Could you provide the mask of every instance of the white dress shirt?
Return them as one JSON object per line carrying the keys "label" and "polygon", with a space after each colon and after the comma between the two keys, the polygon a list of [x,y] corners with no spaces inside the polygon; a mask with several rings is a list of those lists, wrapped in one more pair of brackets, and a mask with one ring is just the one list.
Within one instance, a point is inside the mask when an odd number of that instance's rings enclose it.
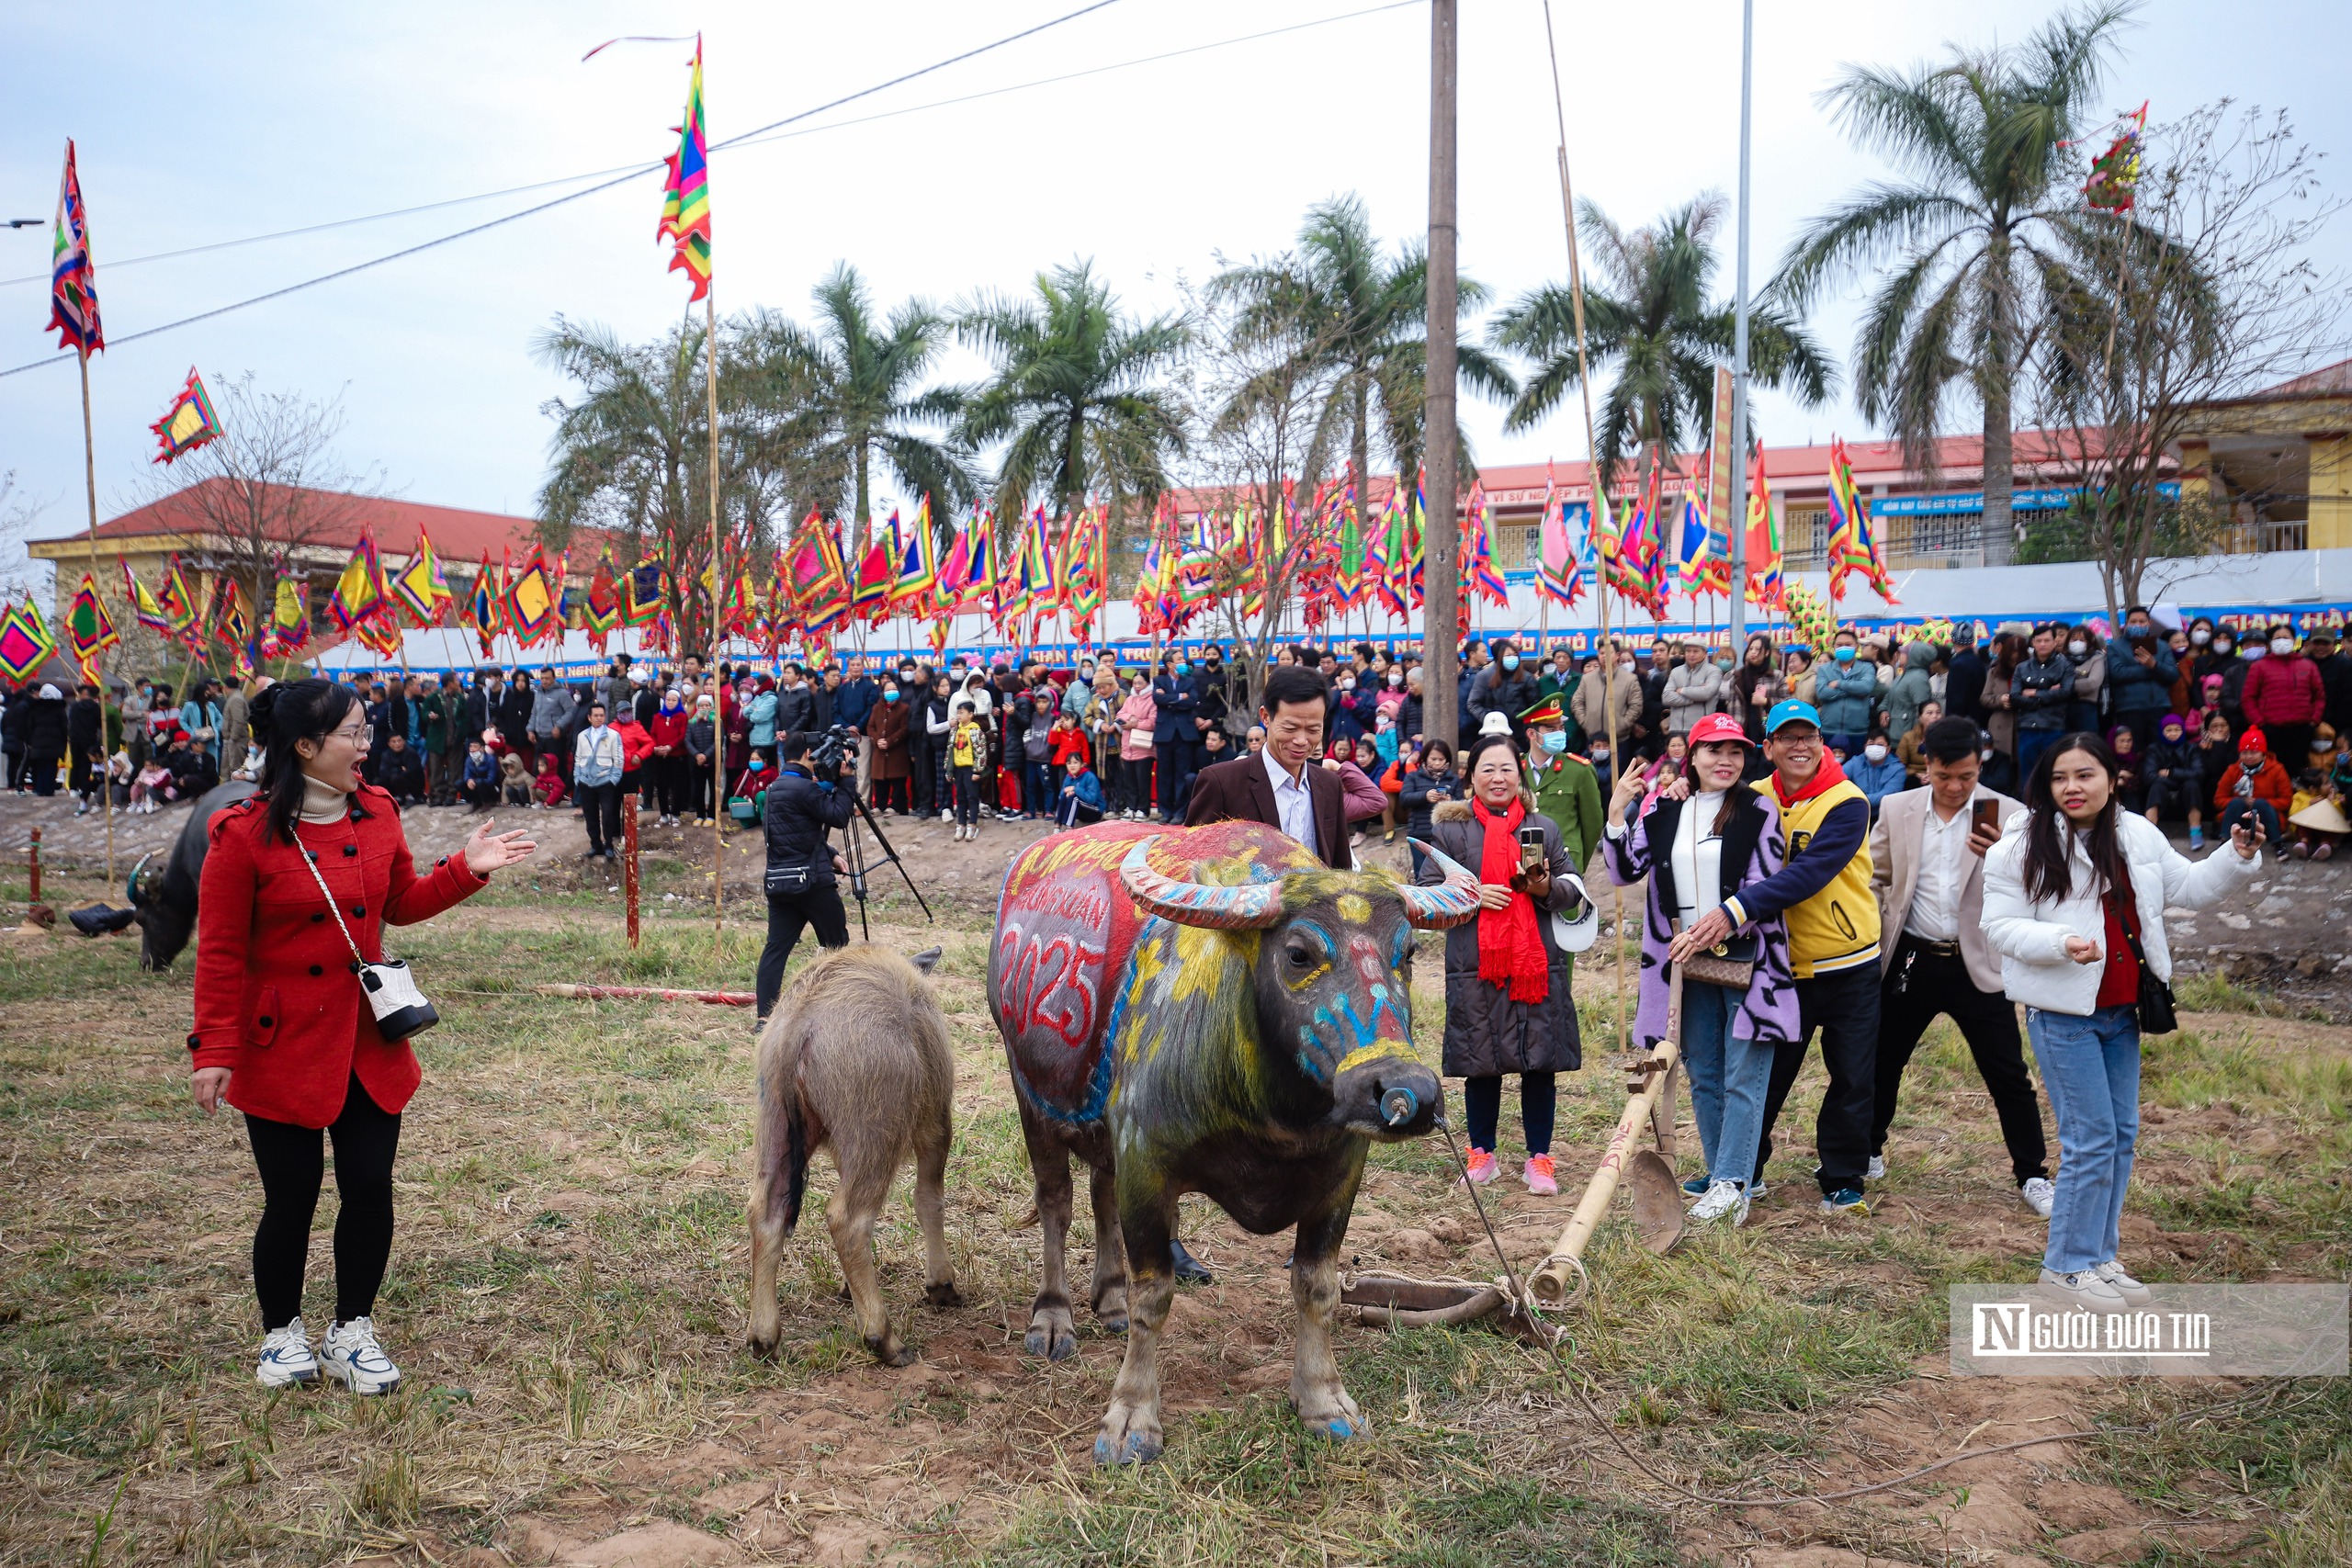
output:
{"label": "white dress shirt", "polygon": [[1951,942],[1959,939],[1958,908],[1966,875],[1964,859],[1972,829],[1972,812],[1964,807],[1946,821],[1931,801],[1924,814],[1918,866],[1912,898],[1905,916],[1905,930],[1923,942]]}
{"label": "white dress shirt", "polygon": [[1269,747],[1261,755],[1273,792],[1281,830],[1310,851],[1317,852],[1311,790],[1306,785],[1304,768],[1296,778],[1283,769]]}

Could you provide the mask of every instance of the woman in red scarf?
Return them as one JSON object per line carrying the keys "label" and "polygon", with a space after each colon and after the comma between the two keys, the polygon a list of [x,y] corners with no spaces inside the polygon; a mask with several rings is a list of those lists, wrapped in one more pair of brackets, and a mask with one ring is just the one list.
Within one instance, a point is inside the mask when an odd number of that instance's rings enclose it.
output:
{"label": "woman in red scarf", "polygon": [[[1492,1182],[1503,1073],[1521,1075],[1521,1116],[1528,1156],[1522,1172],[1529,1190],[1544,1196],[1558,1192],[1550,1148],[1555,1100],[1555,1073],[1581,1066],[1580,1040],[1569,981],[1569,954],[1560,942],[1561,917],[1576,915],[1587,902],[1579,868],[1569,865],[1556,825],[1537,812],[1521,787],[1521,753],[1507,734],[1480,737],[1464,761],[1471,798],[1442,803],[1432,811],[1431,840],[1448,857],[1477,871],[1483,908],[1477,919],[1448,932],[1445,957],[1446,1015],[1442,1071],[1463,1078],[1471,1181]],[[1424,860],[1419,881],[1442,882],[1440,861]],[[1525,861],[1519,837],[1523,827],[1541,834]]]}

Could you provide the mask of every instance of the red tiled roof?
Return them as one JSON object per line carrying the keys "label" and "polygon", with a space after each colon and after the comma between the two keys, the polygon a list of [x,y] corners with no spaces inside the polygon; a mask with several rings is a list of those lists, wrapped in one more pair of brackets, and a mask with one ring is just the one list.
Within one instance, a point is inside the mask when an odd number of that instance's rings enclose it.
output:
{"label": "red tiled roof", "polygon": [[[420,530],[430,532],[436,552],[452,559],[474,560],[486,551],[495,557],[503,547],[526,548],[535,536],[536,522],[529,518],[378,497],[341,496],[342,503],[331,508],[303,545],[326,549],[347,548],[358,542],[363,529],[371,530],[379,549],[400,557],[413,552]],[[230,480],[217,477],[99,524],[96,533],[100,541],[126,542],[142,536],[206,534],[211,531],[192,492],[201,488],[228,485]]]}

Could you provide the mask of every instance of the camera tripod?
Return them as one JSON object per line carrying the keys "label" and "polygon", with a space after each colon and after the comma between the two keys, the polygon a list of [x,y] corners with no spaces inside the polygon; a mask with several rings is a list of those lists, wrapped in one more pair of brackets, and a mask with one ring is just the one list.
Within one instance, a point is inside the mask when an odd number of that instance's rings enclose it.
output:
{"label": "camera tripod", "polygon": [[[866,877],[868,871],[886,863],[895,866],[929,921],[935,923],[935,919],[900,857],[885,834],[868,806],[851,787],[850,796],[855,811],[845,830],[844,844],[852,890],[859,908],[861,940],[871,941],[866,918]],[[879,857],[867,857],[863,834],[869,829],[881,851]]]}

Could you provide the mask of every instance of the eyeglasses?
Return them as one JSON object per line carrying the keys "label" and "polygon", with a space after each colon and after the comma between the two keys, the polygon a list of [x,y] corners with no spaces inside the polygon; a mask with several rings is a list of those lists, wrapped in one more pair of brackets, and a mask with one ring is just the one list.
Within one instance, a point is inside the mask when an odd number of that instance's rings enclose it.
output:
{"label": "eyeglasses", "polygon": [[356,744],[365,740],[369,734],[366,727],[345,727],[330,731],[328,738],[340,739]]}

